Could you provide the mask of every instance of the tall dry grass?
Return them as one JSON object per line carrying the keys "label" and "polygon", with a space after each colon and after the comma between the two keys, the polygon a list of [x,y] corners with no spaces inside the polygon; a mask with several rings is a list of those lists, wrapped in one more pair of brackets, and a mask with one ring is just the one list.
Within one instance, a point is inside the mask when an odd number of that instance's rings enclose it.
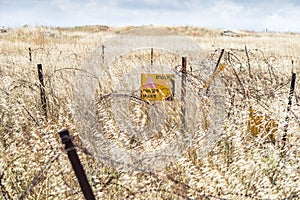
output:
{"label": "tall dry grass", "polygon": [[[68,128],[75,136],[74,141],[97,199],[295,199],[300,198],[299,147],[299,88],[297,83],[289,125],[287,149],[283,157],[280,141],[285,123],[287,102],[292,68],[291,60],[299,61],[299,45],[300,35],[288,33],[281,34],[241,32],[239,37],[231,37],[221,36],[221,30],[214,30],[195,27],[170,27],[194,39],[207,51],[207,55],[215,64],[221,51],[225,47],[225,53],[221,62],[228,66],[220,73],[228,95],[227,108],[227,117],[224,127],[224,135],[206,158],[200,156],[201,141],[195,140],[193,146],[177,161],[169,165],[160,173],[146,173],[140,172],[130,173],[120,172],[102,164],[86,152],[80,140],[71,114],[73,85],[76,71],[91,52],[105,40],[131,27],[120,28],[80,27],[70,29],[39,27],[22,27],[0,34],[0,135],[0,198],[5,199],[83,199],[79,186],[57,134],[63,128]],[[275,146],[262,137],[256,137],[247,128],[250,107],[274,120],[279,125],[275,138]],[[48,118],[44,116],[40,102],[39,85],[36,66],[39,63],[43,64],[47,98]],[[32,50],[32,62],[29,61],[29,46]],[[245,44],[248,50],[248,60],[245,51]],[[249,75],[249,63],[252,75],[252,79]]]}

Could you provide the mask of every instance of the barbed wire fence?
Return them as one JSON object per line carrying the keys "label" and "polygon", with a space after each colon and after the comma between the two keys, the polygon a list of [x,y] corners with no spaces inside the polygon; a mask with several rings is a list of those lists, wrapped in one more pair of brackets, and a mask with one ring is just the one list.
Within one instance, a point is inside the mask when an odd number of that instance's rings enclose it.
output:
{"label": "barbed wire fence", "polygon": [[[15,105],[21,105],[21,109],[25,110],[26,114],[43,136],[39,141],[45,143],[43,150],[46,152],[43,164],[35,167],[35,173],[26,177],[23,181],[27,179],[27,184],[18,187],[21,183],[17,181],[8,187],[8,171],[13,169],[14,162],[24,155],[16,153],[10,161],[1,160],[1,166],[0,180],[1,194],[4,199],[15,199],[17,195],[19,199],[25,199],[34,193],[39,193],[34,189],[52,178],[53,172],[49,173],[50,170],[57,170],[58,174],[62,177],[63,185],[69,191],[63,191],[54,195],[66,193],[72,198],[82,197],[78,184],[70,184],[71,180],[76,181],[74,176],[72,170],[64,169],[70,165],[63,165],[61,161],[67,159],[62,156],[66,153],[62,149],[62,145],[59,145],[58,137],[54,135],[60,127],[58,126],[69,125],[63,123],[71,123],[71,119],[67,120],[63,119],[65,114],[69,113],[68,102],[62,102],[61,100],[71,96],[73,76],[78,69],[79,71],[82,57],[71,51],[63,51],[56,49],[37,48],[31,50],[31,56],[28,55],[28,60],[31,62],[41,57],[41,62],[46,63],[51,59],[53,63],[49,63],[50,69],[45,70],[45,85],[47,98],[50,99],[48,107],[50,111],[50,115],[56,119],[52,125],[46,124],[40,120],[41,117],[36,110],[20,97],[16,101]],[[271,103],[271,99],[275,99],[277,95],[288,95],[287,90],[290,80],[288,75],[291,70],[284,71],[285,76],[282,76],[281,63],[286,62],[289,68],[289,58],[278,58],[274,56],[266,56],[263,51],[256,49],[225,49],[224,56],[221,62],[225,63],[227,66],[220,74],[226,86],[230,99],[230,103],[228,115],[234,116],[236,111],[234,107],[243,107],[247,106],[243,100],[246,97],[257,103],[263,108],[270,112],[274,112]],[[101,196],[103,191],[113,184],[115,188],[120,188],[127,193],[124,198],[133,198],[148,191],[141,189],[137,191],[127,187],[126,184],[119,183],[118,179],[126,173],[117,171],[105,167],[100,163],[94,160],[90,153],[86,150],[78,138],[74,140],[77,149],[79,150],[81,157],[89,157],[86,159],[92,161],[91,163],[87,162],[85,158],[84,166],[96,195]],[[14,58],[7,58],[7,65],[2,63],[1,77],[12,77],[16,78],[10,84],[0,88],[2,94],[10,98],[22,91],[31,90],[36,97],[38,94],[38,85],[37,81],[32,81],[32,77],[36,76],[36,69],[32,68],[25,74],[20,75],[18,70],[12,73],[5,73],[9,66],[18,65],[18,59]],[[151,177],[153,182],[171,183],[184,189],[177,191],[176,195],[181,198],[186,198],[188,197],[184,190],[188,188],[194,190],[204,198],[208,198],[225,199],[209,194],[203,194],[203,191],[194,188],[190,188],[188,184],[176,179],[170,174],[165,177],[158,174],[145,172],[144,176]],[[1,148],[5,149],[3,153],[11,150],[6,146],[15,145],[14,141],[2,136],[1,140],[3,144]],[[211,60],[216,64],[222,49],[216,49],[209,55]],[[291,123],[296,123],[299,129],[299,119],[298,115],[299,111],[295,109]],[[5,131],[12,129],[14,124],[4,123],[3,121],[1,129]],[[157,192],[174,193],[164,188],[152,188]],[[299,94],[297,89],[295,94],[296,104],[299,104]],[[70,59],[76,62],[75,64],[65,63],[63,62]],[[18,194],[7,191],[15,188]],[[64,177],[72,177],[69,182],[63,179]],[[188,71],[188,77],[193,77],[192,71]],[[262,83],[260,82],[265,81],[269,84],[262,84],[258,86],[257,82]],[[290,194],[290,197],[298,197],[299,194]],[[69,90],[65,95],[59,92]],[[54,134],[48,138],[49,131]],[[232,194],[230,195],[243,196],[243,194]],[[77,138],[75,128],[71,126],[75,133]],[[250,69],[253,77],[250,77]],[[249,199],[254,196],[248,195]],[[56,65],[62,62],[61,66]],[[24,168],[31,168],[25,165]],[[6,113],[2,112],[3,117]],[[6,56],[2,52],[2,56]]]}

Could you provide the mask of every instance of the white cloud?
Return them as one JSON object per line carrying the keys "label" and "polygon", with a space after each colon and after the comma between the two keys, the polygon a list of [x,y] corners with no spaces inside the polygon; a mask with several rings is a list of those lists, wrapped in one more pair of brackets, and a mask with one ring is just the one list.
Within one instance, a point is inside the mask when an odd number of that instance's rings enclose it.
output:
{"label": "white cloud", "polygon": [[51,6],[52,5],[57,8],[63,11],[72,10],[76,9],[76,10],[81,7],[81,3],[80,2],[76,2],[69,0],[52,0],[51,2]]}
{"label": "white cloud", "polygon": [[260,26],[265,26],[265,28],[276,30],[287,31],[292,31],[297,30],[295,31],[300,31],[300,25],[299,21],[300,17],[300,8],[292,7],[284,7],[286,8],[279,9],[278,12],[275,12],[270,15],[264,17],[261,22]]}
{"label": "white cloud", "polygon": [[103,24],[115,26],[134,25],[146,25],[150,24],[159,25],[190,25],[234,29],[244,29],[260,31],[266,29],[277,31],[296,31],[300,32],[300,4],[291,0],[275,0],[270,3],[270,1],[262,0],[249,1],[243,0],[214,0],[210,1],[200,0],[110,0],[53,0],[49,1],[45,0],[30,0],[26,1],[16,0],[0,0],[0,25],[13,26],[20,26],[25,24],[38,25],[65,26],[71,26],[89,24]]}

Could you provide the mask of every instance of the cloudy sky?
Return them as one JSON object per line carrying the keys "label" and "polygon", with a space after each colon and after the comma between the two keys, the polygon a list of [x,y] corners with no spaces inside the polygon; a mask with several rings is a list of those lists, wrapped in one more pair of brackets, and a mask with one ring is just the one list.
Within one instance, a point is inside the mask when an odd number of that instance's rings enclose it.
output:
{"label": "cloudy sky", "polygon": [[98,24],[112,26],[139,25],[166,25],[170,26],[183,25],[187,25],[216,28],[239,30],[248,30],[261,31],[265,30],[285,32],[284,31],[300,32],[300,0],[0,0],[0,27],[3,26],[15,27],[25,25],[25,24],[35,26],[41,25],[50,26],[68,26],[91,25]]}

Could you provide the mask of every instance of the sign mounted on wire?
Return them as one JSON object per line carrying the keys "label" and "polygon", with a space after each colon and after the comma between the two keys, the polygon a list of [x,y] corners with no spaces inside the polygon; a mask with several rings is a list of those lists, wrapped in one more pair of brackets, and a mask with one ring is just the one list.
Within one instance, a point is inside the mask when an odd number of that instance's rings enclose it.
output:
{"label": "sign mounted on wire", "polygon": [[174,99],[175,87],[175,74],[141,74],[141,99],[144,100],[150,100],[148,101],[157,100],[170,100],[170,101]]}
{"label": "sign mounted on wire", "polygon": [[[162,171],[170,163],[181,158],[195,141],[202,147],[197,150],[199,157],[204,157],[219,140],[223,131],[222,124],[226,116],[225,101],[226,91],[223,82],[215,72],[215,65],[206,57],[207,53],[193,40],[166,28],[144,27],[138,27],[123,33],[123,32],[108,40],[96,49],[84,63],[81,69],[77,71],[74,86],[73,105],[74,121],[77,126],[80,138],[91,153],[104,164],[108,165],[113,168],[125,172],[142,171],[140,172]],[[182,79],[183,65],[183,57],[187,58],[187,65],[193,69],[186,74],[186,81]],[[203,83],[207,83],[208,90],[203,90]]]}

